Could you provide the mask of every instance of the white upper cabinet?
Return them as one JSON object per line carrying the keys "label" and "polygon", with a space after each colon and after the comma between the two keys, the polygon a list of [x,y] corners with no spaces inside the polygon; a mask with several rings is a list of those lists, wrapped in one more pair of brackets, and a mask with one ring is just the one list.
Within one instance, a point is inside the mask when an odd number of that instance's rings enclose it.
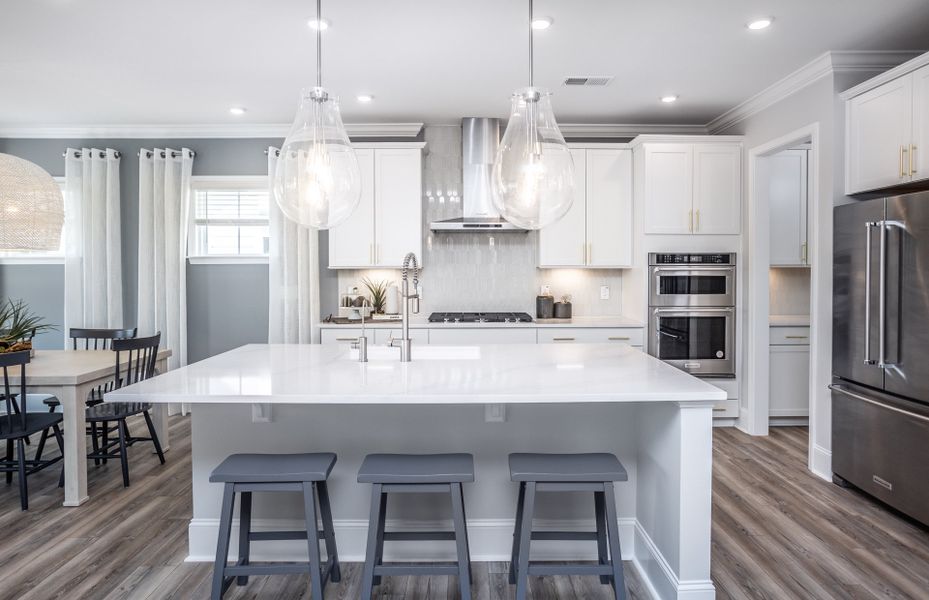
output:
{"label": "white upper cabinet", "polygon": [[699,144],[694,147],[694,192],[693,203],[694,217],[693,232],[699,234],[739,234],[741,229],[741,172],[742,150],[740,145],[724,144]]}
{"label": "white upper cabinet", "polygon": [[693,223],[693,144],[649,144],[644,148],[644,189],[645,233],[650,234],[685,234],[692,233]]}
{"label": "white upper cabinet", "polygon": [[851,99],[847,105],[847,152],[846,193],[850,194],[893,186],[909,181],[908,153],[911,142],[913,110],[913,76],[905,76]]}
{"label": "white upper cabinet", "polygon": [[407,252],[415,252],[418,256],[422,256],[422,147],[356,148],[362,182],[362,196],[358,207],[346,221],[329,231],[329,268],[341,268],[400,267]]}
{"label": "white upper cabinet", "polygon": [[628,149],[589,149],[587,153],[586,175],[587,205],[586,227],[587,231],[587,265],[591,267],[618,267],[631,265],[633,260],[633,197],[632,174],[632,151]]}
{"label": "white upper cabinet", "polygon": [[807,266],[808,249],[807,244],[807,225],[809,182],[808,173],[808,150],[787,150],[765,160],[769,178],[768,196],[770,215],[770,264],[774,266]]}
{"label": "white upper cabinet", "polygon": [[929,65],[918,70],[913,74],[914,80],[913,84],[914,90],[914,109],[913,118],[914,122],[913,145],[911,149],[911,156],[912,162],[911,175],[914,181],[929,179]]}
{"label": "white upper cabinet", "polygon": [[632,241],[633,231],[632,208],[632,165],[631,150],[624,148],[575,148],[571,150],[575,165],[575,199],[567,214],[557,222],[542,229],[539,234],[539,266],[543,268],[564,267],[601,268],[629,266],[632,262]]}
{"label": "white upper cabinet", "polygon": [[741,229],[741,205],[742,185],[741,175],[742,149],[739,143],[706,143],[692,144],[650,143],[643,146],[643,185],[646,234],[739,234]]}
{"label": "white upper cabinet", "polygon": [[585,265],[587,249],[586,228],[586,151],[582,149],[572,149],[571,152],[575,168],[575,193],[572,205],[566,214],[556,222],[539,231],[539,267],[577,267]]}
{"label": "white upper cabinet", "polygon": [[375,154],[375,267],[400,267],[407,252],[414,252],[421,260],[422,256],[422,152],[418,149],[376,149]]}

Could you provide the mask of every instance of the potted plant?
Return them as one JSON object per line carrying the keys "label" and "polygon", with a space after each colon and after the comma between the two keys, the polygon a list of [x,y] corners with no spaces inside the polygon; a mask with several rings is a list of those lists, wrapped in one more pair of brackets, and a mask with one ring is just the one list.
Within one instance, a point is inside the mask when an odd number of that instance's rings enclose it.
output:
{"label": "potted plant", "polygon": [[13,352],[25,350],[33,351],[32,344],[33,337],[40,332],[54,329],[54,325],[43,323],[44,317],[38,316],[33,313],[23,300],[16,300],[8,299],[7,303],[0,307],[0,352]]}
{"label": "potted plant", "polygon": [[563,295],[560,302],[554,303],[554,317],[559,318],[568,319],[572,318],[572,312],[571,295]]}
{"label": "potted plant", "polygon": [[369,278],[365,277],[362,281],[369,291],[371,296],[371,306],[375,314],[383,314],[386,304],[387,298],[387,293],[390,282],[386,280],[378,281],[374,281]]}

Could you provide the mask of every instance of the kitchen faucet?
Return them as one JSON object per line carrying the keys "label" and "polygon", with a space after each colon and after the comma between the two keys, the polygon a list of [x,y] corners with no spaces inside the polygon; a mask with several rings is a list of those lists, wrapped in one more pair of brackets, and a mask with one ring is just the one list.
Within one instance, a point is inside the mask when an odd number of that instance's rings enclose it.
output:
{"label": "kitchen faucet", "polygon": [[370,305],[366,297],[364,298],[361,307],[361,335],[351,344],[353,349],[357,349],[359,362],[368,362],[367,350],[368,348],[368,341],[365,332],[365,309]]}
{"label": "kitchen faucet", "polygon": [[[418,314],[420,308],[418,287],[420,270],[417,259],[414,253],[410,252],[404,258],[402,265],[402,288],[401,292],[402,300],[402,336],[399,340],[391,339],[389,345],[393,347],[400,346],[400,362],[411,362],[411,341],[409,331],[409,318],[411,307],[414,314]],[[411,295],[409,287],[409,271],[412,267],[413,291]]]}

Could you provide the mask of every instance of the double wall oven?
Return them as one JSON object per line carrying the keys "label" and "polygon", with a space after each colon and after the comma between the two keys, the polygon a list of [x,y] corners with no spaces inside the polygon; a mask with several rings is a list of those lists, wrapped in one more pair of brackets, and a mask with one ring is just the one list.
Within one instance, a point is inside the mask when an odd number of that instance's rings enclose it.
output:
{"label": "double wall oven", "polygon": [[706,377],[735,377],[736,255],[731,253],[713,254],[688,254],[650,253],[649,258],[649,325],[648,348],[650,354],[694,375]]}

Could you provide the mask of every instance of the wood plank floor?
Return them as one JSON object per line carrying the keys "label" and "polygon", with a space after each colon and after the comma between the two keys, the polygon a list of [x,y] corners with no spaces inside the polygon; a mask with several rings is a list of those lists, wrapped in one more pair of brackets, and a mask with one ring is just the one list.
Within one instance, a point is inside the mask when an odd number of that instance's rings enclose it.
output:
{"label": "wood plank floor", "polygon": [[[715,430],[713,557],[712,573],[720,598],[804,599],[929,598],[929,533],[858,494],[817,479],[806,471],[806,428],[776,428],[768,438],[753,438],[733,429]],[[123,489],[117,463],[91,469],[88,486],[93,500],[78,509],[60,508],[61,496],[55,470],[30,477],[30,512],[19,512],[17,487],[0,485],[0,599],[208,599],[211,564],[185,564],[187,525],[191,512],[189,419],[171,419],[172,448],[163,467],[142,443],[130,450],[132,487]],[[376,598],[396,600],[455,599],[458,595],[454,577],[405,578],[386,578]],[[613,597],[595,578],[541,577],[532,580],[531,593],[535,599],[596,600]],[[225,598],[308,599],[306,579],[298,576],[254,577],[245,588],[232,587]],[[506,563],[475,564],[475,599],[502,600],[514,597],[514,590],[507,584]],[[327,587],[326,600],[358,598],[361,565],[344,564],[342,583]],[[630,565],[625,566],[632,600],[650,597]]]}

